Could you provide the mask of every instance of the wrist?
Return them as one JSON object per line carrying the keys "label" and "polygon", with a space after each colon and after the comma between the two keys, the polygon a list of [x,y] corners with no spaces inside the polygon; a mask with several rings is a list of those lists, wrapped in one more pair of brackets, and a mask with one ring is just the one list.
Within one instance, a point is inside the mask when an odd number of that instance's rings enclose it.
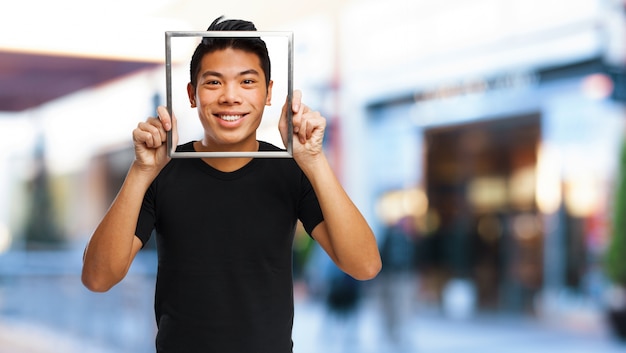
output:
{"label": "wrist", "polygon": [[313,178],[317,173],[324,172],[331,169],[328,161],[324,153],[320,153],[315,155],[308,155],[307,158],[297,159],[296,160],[301,169],[309,179]]}
{"label": "wrist", "polygon": [[135,182],[142,184],[147,188],[152,182],[156,177],[158,175],[159,171],[152,167],[148,167],[142,164],[135,159],[132,163],[128,173],[127,179],[129,179]]}

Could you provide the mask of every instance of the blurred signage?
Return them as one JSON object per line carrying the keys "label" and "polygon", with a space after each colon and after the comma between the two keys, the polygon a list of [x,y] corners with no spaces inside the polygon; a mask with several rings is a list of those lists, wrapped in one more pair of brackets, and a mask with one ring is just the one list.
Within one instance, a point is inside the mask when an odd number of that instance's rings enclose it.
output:
{"label": "blurred signage", "polygon": [[491,78],[481,78],[466,80],[439,86],[432,89],[419,92],[414,95],[414,101],[418,102],[443,99],[473,94],[480,94],[495,90],[512,89],[526,87],[536,84],[539,80],[539,76],[535,73],[531,72],[524,72],[520,73],[513,73]]}

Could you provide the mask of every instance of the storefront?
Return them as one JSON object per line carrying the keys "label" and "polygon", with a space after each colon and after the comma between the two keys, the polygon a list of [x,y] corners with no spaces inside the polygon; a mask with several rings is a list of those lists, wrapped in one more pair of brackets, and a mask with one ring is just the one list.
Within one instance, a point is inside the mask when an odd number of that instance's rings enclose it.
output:
{"label": "storefront", "polygon": [[[417,224],[415,265],[421,278],[420,292],[422,301],[446,306],[446,287],[453,279],[469,282],[473,304],[479,310],[535,312],[539,298],[547,293],[568,291],[580,297],[598,297],[598,260],[605,241],[618,149],[623,133],[624,105],[615,99],[615,79],[606,60],[606,27],[597,24],[603,18],[598,10],[584,14],[573,10],[562,14],[553,26],[519,22],[519,28],[506,27],[512,33],[533,33],[525,37],[510,35],[515,44],[504,40],[490,41],[494,35],[486,32],[474,38],[475,49],[468,44],[461,55],[451,49],[437,54],[438,60],[429,60],[433,56],[417,52],[379,67],[362,75],[377,82],[374,86],[358,82],[343,82],[344,112],[344,149],[348,159],[346,184],[367,192],[361,201],[378,234],[383,234],[386,226],[407,215],[412,216]],[[413,40],[407,33],[398,31],[400,42]],[[396,46],[396,55],[407,54],[406,46]],[[359,77],[358,68],[346,67],[352,77]],[[450,21],[445,12],[437,12],[441,22]],[[367,170],[366,175],[349,175],[351,170]],[[503,18],[515,16],[500,8]],[[351,47],[342,55],[352,57]],[[351,19],[357,29],[358,19]],[[591,6],[594,2],[577,2]],[[391,26],[384,33],[393,33]]]}

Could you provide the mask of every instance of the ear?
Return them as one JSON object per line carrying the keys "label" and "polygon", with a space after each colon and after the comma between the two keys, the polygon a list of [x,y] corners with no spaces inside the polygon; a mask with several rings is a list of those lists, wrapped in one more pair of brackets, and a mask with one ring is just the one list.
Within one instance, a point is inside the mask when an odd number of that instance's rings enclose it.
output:
{"label": "ear", "polygon": [[267,96],[265,105],[267,106],[271,106],[272,89],[273,85],[273,80],[270,80],[267,89]]}
{"label": "ear", "polygon": [[196,103],[195,92],[195,88],[190,81],[187,86],[187,90],[188,96],[190,102],[191,108],[195,108],[197,107]]}

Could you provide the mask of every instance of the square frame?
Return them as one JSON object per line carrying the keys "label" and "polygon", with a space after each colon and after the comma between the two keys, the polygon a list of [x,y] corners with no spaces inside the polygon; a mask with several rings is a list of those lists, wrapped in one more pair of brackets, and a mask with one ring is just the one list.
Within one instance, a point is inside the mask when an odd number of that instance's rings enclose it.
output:
{"label": "square frame", "polygon": [[[172,97],[172,67],[171,40],[175,37],[199,37],[228,38],[274,37],[286,37],[288,46],[287,50],[288,54],[287,63],[287,104],[291,106],[293,95],[293,32],[281,31],[165,31],[165,60],[166,82],[166,99],[167,109],[170,115],[173,116]],[[293,113],[292,109],[287,109],[288,133],[286,151],[277,151],[273,152],[267,151],[245,152],[177,152],[175,147],[172,143],[172,131],[167,131],[167,144],[168,156],[172,158],[231,158],[235,157],[248,158],[293,158],[293,127],[292,123]]]}

